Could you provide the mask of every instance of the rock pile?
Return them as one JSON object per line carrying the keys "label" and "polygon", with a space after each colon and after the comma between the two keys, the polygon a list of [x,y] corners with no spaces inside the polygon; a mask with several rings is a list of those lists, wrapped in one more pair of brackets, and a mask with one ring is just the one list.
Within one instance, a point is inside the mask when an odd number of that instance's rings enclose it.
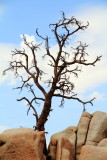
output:
{"label": "rock pile", "polygon": [[86,112],[83,112],[83,113],[77,126],[77,127],[72,126],[60,132],[53,135],[52,136],[50,142],[48,151],[48,155],[45,155],[44,151],[45,141],[45,135],[44,131],[34,131],[31,129],[26,128],[14,129],[7,130],[0,134],[0,160],[107,160],[107,113],[97,111],[96,113],[90,114]]}
{"label": "rock pile", "polygon": [[51,139],[49,147],[49,152],[48,157],[50,157],[49,160],[107,160],[107,113],[106,113],[98,111],[92,114],[92,115],[86,112],[83,112],[83,113],[77,126],[78,127],[70,127],[63,131],[55,134],[51,137]]}

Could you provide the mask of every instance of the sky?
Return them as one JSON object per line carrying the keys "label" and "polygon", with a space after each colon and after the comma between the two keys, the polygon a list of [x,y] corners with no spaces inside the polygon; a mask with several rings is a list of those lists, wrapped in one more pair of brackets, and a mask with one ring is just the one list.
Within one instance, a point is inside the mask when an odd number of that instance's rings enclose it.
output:
{"label": "sky", "polygon": [[[91,0],[86,2],[85,0],[56,0],[52,1],[48,0],[12,0],[0,0],[0,133],[7,129],[23,127],[28,127],[32,128],[35,124],[35,119],[32,115],[32,110],[27,117],[27,107],[24,102],[17,102],[17,98],[21,96],[17,90],[13,90],[14,87],[18,85],[19,81],[15,80],[12,73],[5,76],[2,75],[3,70],[8,66],[8,63],[11,58],[11,50],[17,49],[23,47],[23,43],[21,37],[22,34],[26,34],[28,40],[33,40],[37,42],[41,42],[38,38],[35,33],[36,28],[39,28],[39,32],[44,36],[48,35],[51,39],[51,44],[52,50],[54,53],[57,49],[49,24],[58,22],[61,16],[61,11],[65,12],[66,16],[70,17],[74,16],[81,21],[85,23],[89,22],[89,28],[83,32],[78,33],[75,38],[75,42],[80,40],[85,43],[89,44],[88,48],[88,52],[90,56],[89,60],[93,60],[97,56],[103,55],[101,61],[97,63],[95,67],[90,67],[84,68],[78,79],[73,79],[75,82],[75,90],[79,97],[84,100],[88,100],[96,96],[96,100],[94,102],[94,107],[88,104],[86,107],[87,112],[92,113],[96,111],[100,111],[107,112],[107,43],[106,45],[107,39],[107,0]],[[59,101],[57,98],[53,98],[52,105],[53,111],[50,115],[46,124],[46,131],[49,132],[47,136],[48,141],[51,135],[64,129],[70,126],[76,126],[79,120],[82,113],[83,107],[81,103],[71,100],[66,100],[63,108],[59,107]],[[51,74],[51,72],[43,63],[41,59],[39,59],[41,68],[42,67]],[[37,108],[39,113],[41,111],[42,105]],[[28,95],[26,89],[22,94]]]}

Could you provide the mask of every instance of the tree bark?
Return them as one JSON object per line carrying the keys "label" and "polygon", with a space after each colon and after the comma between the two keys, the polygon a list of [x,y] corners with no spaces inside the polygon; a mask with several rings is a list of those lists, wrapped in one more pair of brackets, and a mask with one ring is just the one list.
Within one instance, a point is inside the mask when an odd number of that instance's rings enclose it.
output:
{"label": "tree bark", "polygon": [[38,120],[36,127],[36,129],[40,131],[44,131],[45,130],[44,125],[48,119],[49,114],[51,110],[51,105],[52,95],[49,93],[51,92],[49,92],[46,97],[45,100],[42,112]]}

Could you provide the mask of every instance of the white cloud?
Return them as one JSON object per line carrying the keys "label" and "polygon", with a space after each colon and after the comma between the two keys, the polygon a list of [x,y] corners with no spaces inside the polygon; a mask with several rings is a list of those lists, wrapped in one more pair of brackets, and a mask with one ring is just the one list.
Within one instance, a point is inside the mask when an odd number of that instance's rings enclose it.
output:
{"label": "white cloud", "polygon": [[[0,83],[6,80],[8,80],[8,85],[14,85],[16,82],[16,80],[11,72],[7,72],[7,75],[5,76],[2,75],[4,70],[8,68],[9,64],[9,61],[11,61],[11,56],[12,52],[11,51],[15,50],[15,48],[23,50],[24,49],[25,49],[27,54],[28,54],[29,58],[29,67],[32,63],[32,56],[31,52],[28,47],[24,44],[23,40],[22,40],[19,45],[13,44],[0,44]],[[45,50],[42,46],[39,51],[38,49],[36,56],[37,58],[38,67],[39,66],[41,70],[42,70],[46,73],[51,73],[51,77],[52,75],[52,67],[49,69],[47,66],[48,59],[46,57],[43,61],[42,55],[43,57]],[[29,35],[25,34],[27,41],[28,42],[33,42],[37,44],[39,44],[42,42],[38,42],[36,41],[34,36],[33,35]],[[17,60],[21,58],[21,62],[22,60],[24,64],[25,62],[26,64],[25,57],[20,57],[16,56]],[[21,75],[22,74],[25,73],[24,70],[20,70]],[[46,81],[47,77],[47,74],[44,74],[44,78]],[[55,46],[54,45],[52,50],[54,50]],[[22,38],[22,35],[19,36]],[[23,75],[26,77],[26,74]],[[14,60],[14,57],[13,58]]]}
{"label": "white cloud", "polygon": [[85,22],[89,21],[89,28],[84,32],[78,33],[78,38],[77,36],[76,41],[80,40],[89,44],[88,51],[90,53],[90,57],[92,57],[88,59],[92,61],[96,56],[102,55],[102,58],[100,62],[96,63],[96,67],[87,67],[83,68],[83,72],[80,75],[79,79],[76,81],[77,85],[76,89],[80,92],[85,92],[87,89],[94,88],[102,83],[107,83],[107,44],[106,46],[107,38],[107,23],[106,19],[107,15],[107,8],[103,7],[95,8],[90,7],[89,9],[83,11],[82,13],[80,12],[76,14],[76,17],[82,21]]}
{"label": "white cloud", "polygon": [[2,75],[4,70],[7,68],[9,60],[11,59],[11,49],[12,51],[15,47],[15,45],[13,44],[2,44],[1,42],[0,47],[0,83],[4,81],[6,78],[10,78],[11,77],[4,76]]}
{"label": "white cloud", "polygon": [[84,99],[85,101],[90,100],[94,98],[95,98],[95,101],[99,101],[102,100],[100,101],[105,100],[107,99],[105,94],[99,92],[99,91],[96,91],[92,92],[92,93],[88,95],[80,94],[77,96],[81,99]]}
{"label": "white cloud", "polygon": [[[40,48],[40,49],[37,50],[36,56],[37,60],[37,63],[40,68],[40,69],[44,71],[44,73],[48,73],[43,75],[44,80],[48,79],[46,78],[49,77],[48,74],[52,76],[53,71],[51,66],[50,68],[49,65],[46,65],[50,62],[49,61],[48,57],[45,57],[43,60],[43,57],[46,52],[46,51],[43,46],[44,44],[41,43],[43,42],[37,42],[34,36],[32,35],[25,34],[25,36],[27,40],[28,43],[31,42],[35,44],[36,42],[36,46],[38,44],[42,44]],[[25,48],[26,50],[26,52],[29,57],[29,63],[31,66],[32,61],[32,57],[33,59],[31,52],[27,46],[25,45],[23,41],[20,43],[20,47],[21,49]],[[51,49],[51,52],[55,53],[57,49],[56,45],[55,47],[54,45]],[[23,38],[23,35],[20,35],[21,38]],[[23,61],[24,63],[24,58]]]}
{"label": "white cloud", "polygon": [[9,127],[0,125],[0,133],[1,133],[6,130],[10,128]]}
{"label": "white cloud", "polygon": [[105,99],[105,95],[96,91],[92,93],[92,94],[88,96],[89,98],[87,99],[91,99],[95,97],[97,101],[98,100],[102,100]]}

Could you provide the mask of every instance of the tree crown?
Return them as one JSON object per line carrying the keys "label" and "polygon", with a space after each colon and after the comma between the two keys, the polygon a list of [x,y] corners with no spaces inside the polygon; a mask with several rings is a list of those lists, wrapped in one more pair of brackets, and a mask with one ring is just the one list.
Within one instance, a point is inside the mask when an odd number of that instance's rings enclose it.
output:
{"label": "tree crown", "polygon": [[[42,43],[37,44],[37,43],[32,42],[28,42],[26,37],[27,36],[23,35],[23,39],[24,43],[30,50],[30,54],[28,55],[25,49],[21,50],[15,49],[12,53],[12,57],[15,59],[10,62],[9,67],[2,73],[6,74],[6,72],[10,70],[13,71],[16,78],[20,77],[22,83],[23,84],[15,89],[20,89],[21,92],[25,87],[31,92],[33,97],[30,101],[26,96],[19,99],[17,101],[26,100],[29,106],[28,111],[29,113],[30,108],[32,108],[34,112],[34,116],[36,117],[36,121],[38,122],[42,114],[46,104],[53,98],[51,97],[62,97],[61,104],[62,107],[64,103],[64,99],[73,99],[78,101],[84,105],[84,111],[85,109],[85,104],[89,103],[92,105],[94,104],[92,103],[95,98],[85,102],[79,98],[78,98],[76,93],[74,91],[74,87],[75,87],[72,81],[71,82],[71,77],[74,76],[78,77],[79,72],[82,70],[80,66],[95,66],[96,62],[101,60],[101,56],[96,57],[96,58],[93,62],[89,62],[87,58],[88,57],[88,53],[86,52],[87,44],[83,44],[82,41],[78,42],[78,46],[74,47],[71,46],[71,51],[67,52],[66,48],[70,45],[71,40],[70,38],[75,35],[78,31],[87,29],[88,25],[89,27],[89,22],[85,25],[80,21],[78,21],[75,17],[67,18],[65,16],[64,12],[62,12],[62,18],[56,23],[48,25],[51,27],[54,37],[55,38],[58,50],[57,53],[52,53],[50,47],[49,40],[50,40],[48,36],[44,37],[39,34],[38,29],[36,29],[36,34],[44,43],[45,41],[45,52],[43,57],[44,59],[47,55],[49,59],[48,63],[48,67],[54,68],[53,69],[53,73],[50,75],[52,75],[49,79],[45,81],[43,80],[44,72],[40,67],[39,63],[37,59],[38,50],[42,47]],[[38,116],[35,105],[39,102],[37,101],[42,101],[44,102],[44,106],[42,112],[40,116]],[[41,92],[43,97],[39,97],[39,95],[36,95],[35,91],[33,87],[35,85]],[[47,92],[44,86],[44,83],[48,84],[49,88]],[[23,69],[27,76],[26,79],[21,72]],[[48,105],[49,111],[46,112],[48,112],[52,111],[51,107],[51,103],[50,105],[49,103],[50,107]],[[49,113],[47,115],[45,114],[48,118]],[[32,61],[30,61],[30,60],[32,56]],[[73,26],[73,28],[70,27]],[[43,115],[42,118],[43,120]],[[45,120],[44,123],[46,122]]]}

